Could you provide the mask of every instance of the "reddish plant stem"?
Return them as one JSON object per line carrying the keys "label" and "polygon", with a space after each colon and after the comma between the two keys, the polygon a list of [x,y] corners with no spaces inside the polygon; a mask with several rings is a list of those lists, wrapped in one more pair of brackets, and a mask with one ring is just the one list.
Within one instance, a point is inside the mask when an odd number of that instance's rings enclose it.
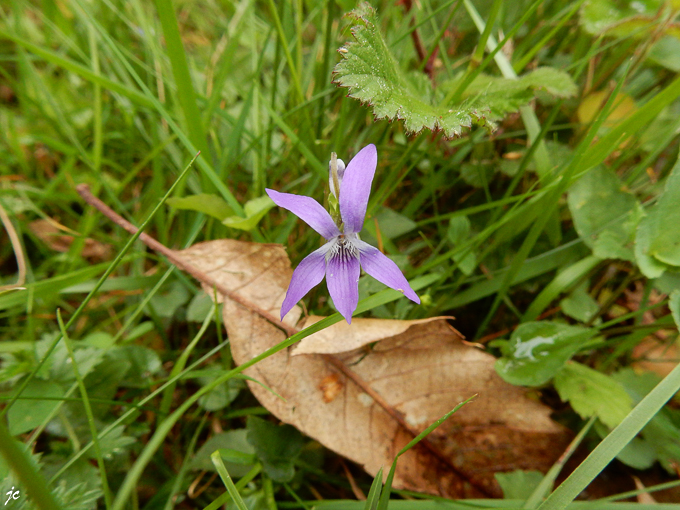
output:
{"label": "reddish plant stem", "polygon": [[[222,285],[207,274],[194,266],[182,260],[176,251],[168,248],[146,233],[141,233],[138,238],[150,248],[166,257],[175,266],[191,275],[199,281],[217,289],[221,294],[253,311],[284,331],[290,336],[300,331],[296,328],[286,324],[270,313]],[[87,184],[79,184],[76,189],[83,199],[98,210],[114,223],[134,235],[139,229],[119,215],[99,199],[92,194]]]}
{"label": "reddish plant stem", "polygon": [[[418,29],[413,29],[410,34],[415,48],[419,58],[422,62],[425,62],[424,69],[425,73],[433,80],[434,63],[437,53],[436,49],[431,56],[428,60],[428,53],[417,30]],[[410,12],[413,3],[412,0],[403,0],[402,3],[407,13]],[[412,27],[415,23],[415,19],[414,18],[409,22]]]}

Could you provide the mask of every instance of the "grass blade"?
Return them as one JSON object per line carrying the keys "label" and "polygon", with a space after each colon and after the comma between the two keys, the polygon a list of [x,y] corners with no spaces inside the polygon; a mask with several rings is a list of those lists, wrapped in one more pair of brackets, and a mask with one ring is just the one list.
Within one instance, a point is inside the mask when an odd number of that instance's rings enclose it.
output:
{"label": "grass blade", "polygon": [[393,462],[379,501],[378,510],[387,510],[391,489],[392,482],[395,474],[396,464],[400,456],[417,444],[445,421],[453,414],[466,404],[473,400],[478,395],[473,395],[473,396],[458,404],[450,411],[433,423],[411,441],[401,450],[397,454]]}
{"label": "grass blade", "polygon": [[669,400],[680,390],[680,363],[628,414],[628,415],[589,455],[578,467],[537,509],[542,510],[564,510],[647,424],[665,404]]}
{"label": "grass blade", "polygon": [[0,454],[4,457],[6,462],[18,477],[22,484],[22,489],[31,494],[32,499],[40,510],[61,510],[61,508],[52,495],[42,474],[35,469],[26,451],[18,445],[7,429],[4,420],[0,420]]}
{"label": "grass blade", "polygon": [[208,148],[206,136],[196,101],[196,96],[192,82],[174,8],[171,0],[156,0],[157,11],[160,20],[167,49],[167,53],[171,63],[177,91],[177,99],[181,107],[186,124],[189,138],[197,149],[208,156]]}
{"label": "grass blade", "polygon": [[108,480],[97,432],[95,421],[90,402],[84,382],[77,363],[75,353],[61,316],[61,312],[58,308],[57,313],[57,318],[62,337],[70,357],[73,366],[73,370],[80,392],[88,423],[94,444],[95,453],[97,460],[105,503],[107,510],[111,505],[111,494],[109,489]]}
{"label": "grass blade", "polygon": [[[198,155],[197,153],[183,170],[164,196],[140,226],[139,230],[130,238],[126,244],[106,270],[90,293],[85,298],[66,324],[64,328],[66,331],[75,322],[102,285],[113,272],[123,259],[125,255],[137,240],[148,224],[169,197],[192,166]],[[41,360],[35,368],[24,380],[12,399],[0,413],[0,419],[3,418],[14,403],[21,395],[26,387],[36,374],[42,367],[56,347],[62,337],[59,334],[52,343]]]}
{"label": "grass blade", "polygon": [[248,509],[240,495],[239,491],[235,486],[223,462],[219,451],[216,451],[211,454],[211,459],[218,473],[236,506],[240,510],[248,510]]}

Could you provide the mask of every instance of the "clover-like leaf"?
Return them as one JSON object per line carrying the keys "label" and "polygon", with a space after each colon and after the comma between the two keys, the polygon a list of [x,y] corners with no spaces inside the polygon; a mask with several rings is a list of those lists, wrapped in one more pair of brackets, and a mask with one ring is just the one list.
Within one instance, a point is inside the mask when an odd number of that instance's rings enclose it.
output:
{"label": "clover-like leaf", "polygon": [[[502,100],[509,101],[513,100],[518,101],[530,99],[533,95],[530,91],[542,90],[554,96],[564,98],[574,96],[577,92],[577,86],[568,74],[563,71],[549,67],[539,67],[515,79],[510,79],[483,74],[476,77],[466,89],[462,97],[467,97],[485,94],[490,101],[492,106],[496,103],[502,104]],[[440,88],[445,90],[457,87],[462,76],[443,82]]]}
{"label": "clover-like leaf", "polygon": [[371,105],[376,119],[403,120],[407,131],[416,133],[426,129],[441,131],[449,138],[461,135],[464,128],[470,128],[473,122],[494,129],[496,121],[525,104],[533,97],[533,90],[540,89],[559,97],[566,97],[575,94],[576,86],[568,74],[553,68],[539,68],[515,80],[481,75],[476,78],[463,92],[456,103],[447,99],[449,92],[454,97],[463,77],[462,75],[435,87],[423,73],[404,72],[390,51],[378,27],[376,12],[370,5],[363,3],[348,15],[355,22],[352,31],[355,41],[347,44],[339,50],[343,58],[334,68],[335,82],[349,89],[349,96]]}

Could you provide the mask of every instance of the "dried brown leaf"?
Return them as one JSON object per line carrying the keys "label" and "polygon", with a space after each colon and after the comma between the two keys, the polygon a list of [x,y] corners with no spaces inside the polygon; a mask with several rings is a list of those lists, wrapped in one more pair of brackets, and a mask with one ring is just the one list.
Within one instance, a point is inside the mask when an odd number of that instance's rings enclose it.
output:
{"label": "dried brown leaf", "polygon": [[[340,454],[362,465],[370,474],[375,475],[381,466],[389,466],[397,453],[413,436],[352,380],[348,380],[329,360],[328,354],[300,354],[304,352],[335,352],[338,358],[405,418],[411,429],[422,430],[460,402],[475,394],[480,395],[429,436],[429,440],[442,455],[436,455],[424,448],[412,449],[400,458],[394,482],[395,487],[454,497],[477,497],[483,494],[469,482],[491,494],[499,494],[493,472],[520,469],[548,469],[569,442],[568,432],[549,419],[550,409],[527,396],[525,390],[505,383],[494,371],[494,356],[463,343],[456,331],[442,318],[423,321],[378,321],[374,319],[354,319],[351,327],[341,322],[311,337],[294,352],[282,351],[249,368],[246,373],[281,395],[284,401],[257,384],[249,384],[251,391],[271,413]],[[178,253],[182,260],[198,267],[221,285],[252,301],[266,312],[278,315],[292,272],[288,258],[281,246],[223,240],[200,244]],[[253,311],[229,299],[225,299],[224,316],[234,359],[240,365],[285,339],[285,333]],[[302,312],[297,308],[286,317],[286,323],[294,324]]]}
{"label": "dried brown leaf", "polygon": [[[309,354],[333,354],[345,352],[360,348],[368,344],[403,333],[412,326],[453,317],[436,317],[420,320],[409,320],[360,319],[361,327],[355,327],[345,322],[341,322],[307,337],[302,340],[298,345],[293,348],[292,355]],[[319,321],[324,317],[310,316],[303,322],[303,327],[307,327]]]}
{"label": "dried brown leaf", "polygon": [[[643,492],[637,495],[637,499],[638,503],[645,504],[655,504],[658,502],[647,492]],[[644,491],[646,488],[642,482],[638,477],[632,476],[637,490]]]}
{"label": "dried brown leaf", "polygon": [[677,365],[677,361],[680,357],[680,341],[669,339],[661,341],[654,335],[647,337],[635,346],[632,353],[634,360],[630,365],[634,368],[653,372],[663,378],[671,372]]}
{"label": "dried brown leaf", "polygon": [[[75,239],[73,235],[63,233],[70,230],[53,220],[41,219],[32,222],[28,225],[31,231],[52,250],[63,253],[68,251]],[[88,238],[85,241],[81,254],[85,258],[100,261],[110,259],[112,251],[111,245]]]}

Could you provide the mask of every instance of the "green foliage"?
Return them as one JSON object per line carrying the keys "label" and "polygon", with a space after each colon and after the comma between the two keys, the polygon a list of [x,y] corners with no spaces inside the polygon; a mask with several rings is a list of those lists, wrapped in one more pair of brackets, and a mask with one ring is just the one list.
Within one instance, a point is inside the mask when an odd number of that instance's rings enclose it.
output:
{"label": "green foliage", "polygon": [[652,30],[657,31],[654,35],[655,42],[647,54],[648,59],[669,69],[677,72],[680,64],[677,51],[680,47],[680,31],[676,24],[663,24],[655,27],[655,23],[660,17],[677,18],[677,5],[659,0],[625,1],[601,0],[590,0],[585,2],[581,10],[580,21],[581,26],[589,33],[595,35],[605,35],[615,37],[632,37],[640,39],[645,39],[650,37]]}
{"label": "green foliage", "polygon": [[[509,79],[483,74],[478,75],[463,92],[462,97],[474,97],[481,96],[490,103],[488,109],[495,110],[498,116],[514,109],[510,104],[503,106],[504,101],[525,102],[533,98],[536,91],[542,90],[557,98],[568,98],[577,94],[577,86],[568,74],[554,68],[542,67],[533,70],[515,79]],[[448,94],[460,86],[463,76],[442,82],[442,91]]]}
{"label": "green foliage", "polygon": [[[226,383],[218,386],[201,397],[198,402],[201,407],[208,411],[215,411],[223,409],[233,402],[245,385],[241,379],[231,379]],[[204,377],[199,379],[202,385],[209,385],[216,377]]]}
{"label": "green foliage", "polygon": [[275,425],[265,420],[249,415],[247,422],[247,440],[253,447],[257,456],[262,463],[264,470],[271,479],[278,482],[289,482],[295,474],[294,462],[300,454],[303,444],[303,437],[294,427],[287,425]]}
{"label": "green foliage", "polygon": [[160,358],[156,352],[150,349],[137,345],[126,345],[111,350],[107,355],[107,362],[121,362],[129,366],[124,379],[119,380],[122,386],[136,388],[145,388],[149,386],[149,377],[158,373],[161,369],[161,362]]}
{"label": "green foliage", "polygon": [[148,312],[150,316],[154,314],[160,317],[167,318],[173,317],[180,307],[186,304],[189,298],[189,293],[182,282],[174,282],[163,288],[151,298],[149,305],[150,310]]}
{"label": "green foliage", "polygon": [[208,315],[214,315],[213,310],[213,302],[210,296],[206,293],[200,293],[193,297],[187,307],[186,316],[187,320],[193,322],[198,322],[200,323],[204,321]]}
{"label": "green foliage", "polygon": [[652,46],[647,56],[649,60],[674,72],[680,72],[680,38],[676,35],[675,37],[671,36],[662,37],[659,41]]}
{"label": "green foliage", "polygon": [[22,395],[27,400],[21,400],[9,410],[7,417],[9,424],[9,430],[11,434],[18,435],[36,428],[52,415],[59,405],[59,399],[64,396],[64,392],[60,385],[55,383],[38,379],[34,379],[26,387]]}
{"label": "green foliage", "polygon": [[223,224],[229,227],[241,230],[249,231],[255,228],[259,222],[270,209],[275,205],[271,199],[266,195],[247,201],[244,206],[245,218],[238,216],[230,216],[222,220]]}
{"label": "green foliage", "polygon": [[349,96],[369,104],[377,119],[403,120],[407,132],[417,133],[425,129],[443,132],[446,137],[452,138],[461,135],[464,128],[470,128],[473,122],[491,128],[508,113],[516,111],[533,97],[532,89],[542,89],[559,97],[566,97],[575,94],[576,87],[569,75],[556,69],[548,68],[538,69],[517,80],[480,76],[461,92],[465,93],[454,103],[449,99],[461,86],[464,76],[444,82],[433,90],[428,78],[422,73],[414,72],[408,73],[402,70],[380,31],[375,10],[368,3],[363,3],[349,15],[354,21],[352,33],[356,41],[348,43],[340,50],[343,60],[334,67],[335,82],[349,89]]}
{"label": "green foliage", "polygon": [[669,299],[669,307],[676,325],[680,329],[680,289],[676,289],[670,294]]}
{"label": "green foliage", "polygon": [[564,365],[555,375],[554,383],[555,387],[563,401],[569,402],[574,410],[583,418],[595,416],[608,427],[616,427],[628,414],[632,408],[632,400],[620,383],[611,377],[579,363],[571,362]]}
{"label": "green foliage", "polygon": [[387,207],[382,207],[375,217],[375,221],[377,222],[380,229],[380,234],[383,238],[394,239],[413,231],[417,228],[417,224],[409,218]]}
{"label": "green foliage", "polygon": [[247,201],[244,206],[245,217],[234,214],[233,210],[223,198],[213,194],[198,194],[185,197],[174,197],[167,200],[168,205],[177,209],[187,210],[191,210],[207,214],[219,220],[225,225],[232,228],[248,231],[254,229],[267,212],[275,205],[267,195],[266,195]]}
{"label": "green foliage", "polygon": [[[619,459],[623,462],[639,469],[645,469],[651,466],[655,461],[659,461],[666,470],[673,472],[676,459],[680,458],[680,445],[676,440],[680,435],[680,412],[668,406],[655,416],[642,430],[640,436],[621,452]],[[615,373],[611,376],[621,384],[632,400],[634,404],[638,404],[660,382],[660,378],[655,374],[650,372],[638,373],[627,367]]]}
{"label": "green foliage", "polygon": [[582,284],[573,289],[569,295],[560,301],[560,306],[564,314],[581,322],[587,322],[599,311],[599,305],[591,295],[587,292],[588,282],[584,281]]}
{"label": "green foliage", "polygon": [[[471,230],[471,224],[469,219],[465,216],[455,216],[449,220],[449,226],[447,232],[447,237],[454,247],[466,242],[470,236]],[[476,266],[476,258],[475,254],[471,249],[455,251],[453,259],[464,274],[468,275],[472,274]]]}
{"label": "green foliage", "polygon": [[255,453],[255,449],[247,439],[248,430],[244,429],[235,429],[228,431],[219,433],[213,436],[204,443],[198,450],[191,461],[190,467],[194,470],[216,471],[214,465],[210,458],[211,454],[216,451],[219,451],[227,469],[232,476],[237,477],[241,477],[247,474],[256,462]]}
{"label": "green foliage", "polygon": [[651,16],[657,12],[661,5],[660,0],[646,0],[638,2],[627,1],[617,2],[610,0],[590,0],[583,5],[580,18],[581,24],[585,30],[594,35],[605,32],[612,35],[624,35],[628,32],[633,32],[636,37],[643,37],[644,32],[633,30],[637,28],[644,28],[644,15]]}
{"label": "green foliage", "polygon": [[[457,326],[472,342],[513,332],[508,341],[496,341],[499,373],[510,383],[531,386],[544,403],[554,402],[553,385],[579,416],[599,418],[585,448],[601,437],[602,444],[559,488],[530,499],[544,510],[565,509],[613,458],[641,470],[659,463],[670,473],[680,460],[678,412],[664,403],[680,389],[677,371],[664,379],[627,368],[641,339],[663,328],[670,346],[680,319],[680,266],[678,262],[678,141],[680,105],[679,53],[677,1],[457,2],[381,2],[380,17],[365,3],[349,15],[355,39],[336,51],[350,36],[341,17],[357,2],[209,2],[181,5],[163,0],[154,3],[132,2],[122,11],[108,2],[11,2],[0,9],[0,44],[4,56],[0,82],[0,205],[10,218],[1,227],[21,243],[0,243],[0,287],[20,281],[21,288],[0,290],[0,419],[21,442],[0,440],[0,450],[17,446],[12,470],[0,455],[0,487],[30,483],[30,494],[52,491],[62,508],[172,508],[193,504],[205,509],[315,506],[313,488],[329,498],[349,490],[332,452],[313,442],[304,446],[294,430],[251,418],[266,412],[229,369],[233,364],[220,314],[194,281],[85,203],[73,188],[81,182],[124,218],[173,249],[217,238],[284,243],[294,265],[319,244],[318,235],[293,218],[271,213],[265,186],[323,199],[331,150],[346,161],[368,142],[378,145],[379,162],[362,237],[396,262],[421,295],[421,306],[399,298],[369,277],[360,278],[361,313],[374,318],[419,319],[437,315],[457,315]],[[330,508],[464,508],[456,501],[390,500],[391,481],[382,489],[382,472],[374,479],[367,502],[323,502]],[[507,497],[526,498],[538,474],[497,473]],[[333,311],[322,285],[305,299],[309,311],[324,315]],[[67,318],[74,358],[55,333],[57,308]],[[201,148],[196,165],[178,185],[177,172]],[[16,478],[22,460],[46,477]],[[57,232],[41,238],[33,221],[46,220]],[[203,471],[195,501],[181,500]],[[609,98],[626,97],[625,106],[603,111]],[[367,490],[371,479],[352,468],[358,486]],[[36,508],[26,497],[11,508]],[[370,122],[370,111],[377,117],[404,122]],[[478,500],[480,507],[498,507],[498,501]],[[574,414],[564,422],[581,429]],[[74,366],[78,367],[84,389],[78,387]],[[557,477],[557,464],[545,484]]]}
{"label": "green foliage", "polygon": [[632,246],[635,229],[642,214],[640,205],[634,195],[623,190],[623,185],[614,172],[604,167],[600,166],[591,170],[569,189],[568,202],[576,230],[584,243],[592,249],[595,256],[605,259],[609,258],[633,261],[634,257]]}
{"label": "green foliage", "polygon": [[233,215],[233,211],[224,199],[214,194],[201,193],[184,197],[172,197],[168,199],[166,203],[171,207],[182,210],[191,210],[207,214],[221,221],[227,217]]}
{"label": "green foliage", "polygon": [[535,471],[529,471],[517,470],[512,472],[502,473],[496,473],[493,475],[503,490],[503,495],[504,499],[525,500],[529,498],[540,484],[544,476],[541,472]]}
{"label": "green foliage", "polygon": [[499,341],[494,344],[501,348],[502,356],[496,363],[496,370],[503,379],[513,384],[528,386],[539,386],[549,381],[556,373],[560,373],[561,367],[596,334],[596,330],[579,326],[574,326],[553,322],[542,321],[522,323],[512,334],[509,341]]}
{"label": "green foliage", "polygon": [[666,180],[663,193],[659,197],[656,204],[651,207],[638,226],[635,247],[636,260],[643,274],[651,278],[659,277],[668,269],[680,270],[680,229],[676,227],[680,224],[680,209],[677,204],[680,203],[680,160],[679,158]]}

